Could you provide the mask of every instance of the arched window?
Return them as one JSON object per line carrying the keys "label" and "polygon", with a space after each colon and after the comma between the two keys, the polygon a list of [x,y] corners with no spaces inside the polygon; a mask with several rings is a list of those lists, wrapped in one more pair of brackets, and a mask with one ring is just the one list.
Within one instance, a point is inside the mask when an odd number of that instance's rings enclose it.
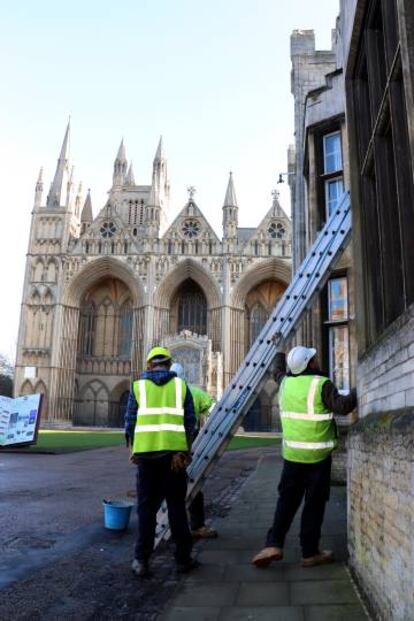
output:
{"label": "arched window", "polygon": [[120,312],[119,321],[119,355],[123,357],[130,357],[131,352],[132,336],[132,308],[131,301],[129,300],[122,305]]}
{"label": "arched window", "polygon": [[207,332],[207,301],[202,289],[191,279],[185,282],[179,294],[178,307],[178,332],[185,330],[189,330],[199,335],[205,335]]}
{"label": "arched window", "polygon": [[96,322],[96,310],[94,305],[95,304],[91,303],[84,308],[82,313],[81,334],[80,352],[87,356],[92,356],[94,352],[94,346]]}
{"label": "arched window", "polygon": [[252,346],[254,342],[258,337],[260,333],[268,318],[268,315],[264,307],[260,303],[256,303],[251,309],[250,313],[249,322],[249,345]]}

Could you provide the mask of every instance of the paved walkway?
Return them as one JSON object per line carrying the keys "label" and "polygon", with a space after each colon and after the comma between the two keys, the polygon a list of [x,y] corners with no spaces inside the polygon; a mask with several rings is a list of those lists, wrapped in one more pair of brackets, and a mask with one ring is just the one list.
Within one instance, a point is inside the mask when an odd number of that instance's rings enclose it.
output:
{"label": "paved walkway", "polygon": [[300,568],[300,549],[298,543],[299,520],[297,516],[285,545],[285,559],[265,570],[256,569],[250,563],[252,557],[263,545],[264,536],[271,522],[275,505],[276,489],[281,469],[281,460],[266,454],[244,485],[228,516],[215,522],[220,534],[219,539],[204,543],[199,558],[204,565],[180,584],[176,595],[162,616],[162,621],[214,621],[247,621],[358,621],[367,619],[346,568],[346,491],[344,487],[333,487],[324,525],[321,547],[334,550],[338,562],[333,565],[309,569]]}

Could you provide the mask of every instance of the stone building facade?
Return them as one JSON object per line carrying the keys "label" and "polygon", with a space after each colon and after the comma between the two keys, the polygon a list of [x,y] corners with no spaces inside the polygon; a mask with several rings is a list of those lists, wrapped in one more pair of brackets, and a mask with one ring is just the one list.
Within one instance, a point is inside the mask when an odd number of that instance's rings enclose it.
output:
{"label": "stone building facade", "polygon": [[[83,199],[81,186],[75,190],[69,155],[70,129],[68,125],[47,199],[43,201],[42,171],[36,185],[25,277],[17,355],[15,385],[17,395],[43,391],[45,398],[43,420],[88,425],[119,426],[122,422],[130,381],[144,368],[146,351],[155,344],[162,343],[171,347],[175,359],[185,364],[191,380],[219,397],[291,279],[291,225],[274,192],[272,202],[256,228],[240,228],[234,181],[230,175],[222,209],[223,234],[220,239],[196,203],[193,188],[189,188],[189,200],[172,222],[170,215],[170,185],[167,160],[161,139],[155,154],[151,184],[137,185],[122,142],[115,160],[112,183],[107,202],[94,218],[90,191]],[[269,380],[246,419],[246,428],[267,429],[276,423],[276,412],[273,400],[275,385]]]}
{"label": "stone building facade", "polygon": [[[328,218],[335,209],[345,189],[349,189],[350,176],[345,111],[344,75],[340,47],[337,43],[340,34],[336,29],[332,31],[332,50],[320,51],[315,49],[315,36],[312,30],[296,30],[291,35],[292,87],[295,110],[295,145],[288,150],[289,182],[292,192],[292,211],[294,236],[293,263],[298,267]],[[297,342],[317,347],[323,367],[340,390],[348,392],[351,386],[355,385],[356,347],[352,248],[349,244],[325,286],[304,318],[298,331]],[[351,414],[346,420],[342,417],[338,418],[338,424],[349,425]]]}
{"label": "stone building facade", "polygon": [[414,492],[414,248],[412,241],[414,226],[414,7],[410,0],[341,0],[338,25],[337,58],[343,70],[342,84],[337,90],[343,94],[346,124],[343,139],[344,162],[349,164],[345,182],[351,193],[353,220],[353,238],[352,242],[355,310],[355,372],[358,394],[358,422],[350,428],[348,439],[348,541],[350,565],[377,619],[405,621],[414,619],[414,540],[413,536]]}

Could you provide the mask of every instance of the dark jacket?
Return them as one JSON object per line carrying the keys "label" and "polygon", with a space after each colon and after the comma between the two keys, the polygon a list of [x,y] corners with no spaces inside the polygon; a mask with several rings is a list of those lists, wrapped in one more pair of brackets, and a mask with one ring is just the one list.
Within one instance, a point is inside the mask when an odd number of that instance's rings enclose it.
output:
{"label": "dark jacket", "polygon": [[[347,415],[355,408],[357,402],[355,389],[351,390],[350,394],[345,396],[340,394],[330,379],[324,383],[322,390],[322,400],[327,409],[337,415]],[[276,354],[274,366],[274,379],[279,385],[285,376],[294,376],[287,371],[285,354],[281,352]],[[313,369],[306,369],[301,375],[317,375],[326,376],[322,371]]]}
{"label": "dark jacket", "polygon": [[[128,399],[125,417],[125,433],[132,447],[137,417],[140,413],[132,386],[130,392]],[[184,403],[184,426],[188,438],[193,438],[196,426],[196,419],[193,400],[190,390],[187,387]],[[176,374],[166,369],[157,369],[150,371],[144,371],[139,378],[149,380],[158,385],[162,385],[167,383],[171,380],[176,377]]]}

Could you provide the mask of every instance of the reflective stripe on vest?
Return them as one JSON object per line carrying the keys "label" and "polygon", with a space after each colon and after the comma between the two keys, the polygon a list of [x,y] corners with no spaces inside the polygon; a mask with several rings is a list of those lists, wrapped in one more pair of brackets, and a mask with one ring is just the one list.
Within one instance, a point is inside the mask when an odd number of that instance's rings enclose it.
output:
{"label": "reflective stripe on vest", "polygon": [[[186,434],[184,424],[184,411],[185,385],[182,379],[173,378],[164,385],[158,385],[148,380],[139,380],[134,383],[134,391],[138,405],[138,413],[135,430],[133,453],[141,453],[163,451],[184,451],[188,450]],[[155,405],[158,401],[159,406]]]}
{"label": "reflective stripe on vest", "polygon": [[319,442],[302,442],[286,440],[283,440],[283,444],[291,448],[306,449],[314,450],[328,448],[335,448],[335,441]]}
{"label": "reflective stripe on vest", "polygon": [[321,376],[302,375],[284,378],[279,391],[280,413],[283,430],[283,457],[289,461],[308,463],[314,463],[325,459],[336,445],[336,434],[333,413],[328,411],[322,400],[322,388],[327,379]]}

